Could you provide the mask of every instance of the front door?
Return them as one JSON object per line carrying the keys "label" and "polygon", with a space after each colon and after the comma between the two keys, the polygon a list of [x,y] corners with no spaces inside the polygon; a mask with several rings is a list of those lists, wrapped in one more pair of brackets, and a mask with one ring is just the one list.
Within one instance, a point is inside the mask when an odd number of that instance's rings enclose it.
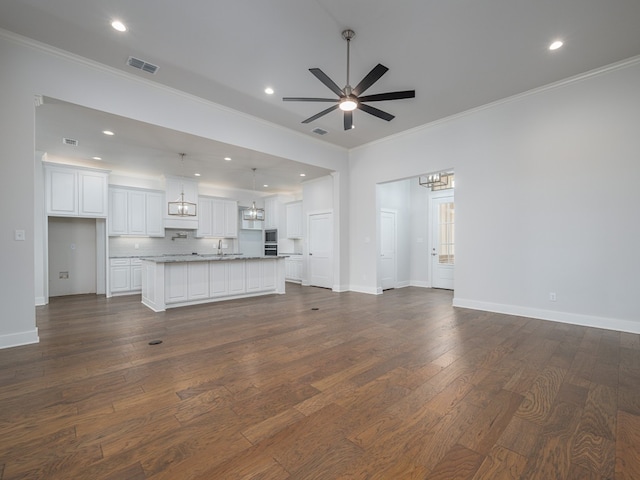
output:
{"label": "front door", "polygon": [[333,222],[332,213],[309,214],[309,251],[308,255],[309,277],[309,285],[327,288],[333,288]]}
{"label": "front door", "polygon": [[431,198],[431,256],[432,288],[454,289],[455,237],[454,239],[455,214],[454,199],[452,195]]}

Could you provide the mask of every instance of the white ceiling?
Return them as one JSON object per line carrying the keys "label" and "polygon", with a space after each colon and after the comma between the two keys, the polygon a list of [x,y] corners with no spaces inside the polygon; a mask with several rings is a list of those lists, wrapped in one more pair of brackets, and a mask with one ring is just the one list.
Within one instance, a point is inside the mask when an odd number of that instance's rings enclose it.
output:
{"label": "white ceiling", "polygon": [[[269,1],[163,0],[3,0],[0,4],[0,27],[131,73],[173,87],[346,148],[352,148],[445,117],[640,54],[640,1],[636,0],[348,0],[273,0]],[[283,102],[282,96],[327,97],[334,95],[307,70],[318,66],[341,87],[346,83],[346,43],[339,33],[349,26],[357,33],[351,44],[351,84],[355,84],[379,62],[391,69],[366,92],[372,94],[398,90],[416,89],[416,99],[380,102],[374,105],[396,116],[390,123],[356,110],[354,130],[343,131],[341,115],[337,110],[306,126],[300,121],[326,108],[327,104]],[[153,76],[129,67],[125,62],[131,55],[161,66]],[[130,30],[120,34],[109,26],[114,17],[123,20]],[[563,39],[564,46],[553,53],[546,48],[554,39]],[[330,132],[321,138],[310,132],[316,126]],[[270,85],[277,93],[268,97],[263,90]]]}

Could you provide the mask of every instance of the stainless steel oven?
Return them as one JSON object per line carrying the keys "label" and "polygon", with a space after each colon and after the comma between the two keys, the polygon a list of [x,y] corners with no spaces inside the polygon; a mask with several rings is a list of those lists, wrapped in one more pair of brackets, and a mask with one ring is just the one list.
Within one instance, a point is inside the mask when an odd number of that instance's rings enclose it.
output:
{"label": "stainless steel oven", "polygon": [[265,244],[264,251],[264,255],[267,256],[277,256],[278,254],[278,247],[277,243],[275,244]]}

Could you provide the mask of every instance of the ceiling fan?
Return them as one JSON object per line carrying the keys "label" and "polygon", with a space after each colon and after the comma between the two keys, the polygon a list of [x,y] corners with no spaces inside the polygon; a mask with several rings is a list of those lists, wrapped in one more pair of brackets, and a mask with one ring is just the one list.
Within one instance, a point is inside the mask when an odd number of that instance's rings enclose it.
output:
{"label": "ceiling fan", "polygon": [[283,101],[333,102],[334,105],[302,121],[302,123],[309,123],[339,108],[344,111],[344,130],[354,129],[353,118],[353,111],[358,109],[387,121],[392,120],[395,116],[366,104],[366,102],[382,101],[415,98],[415,90],[411,90],[392,92],[362,96],[362,94],[387,72],[388,68],[381,64],[376,65],[360,82],[354,89],[350,85],[349,78],[350,56],[350,41],[355,35],[354,30],[348,29],[342,32],[342,36],[347,42],[347,79],[346,86],[342,89],[319,68],[309,68],[310,72],[339,97],[339,99],[296,97],[284,97]]}

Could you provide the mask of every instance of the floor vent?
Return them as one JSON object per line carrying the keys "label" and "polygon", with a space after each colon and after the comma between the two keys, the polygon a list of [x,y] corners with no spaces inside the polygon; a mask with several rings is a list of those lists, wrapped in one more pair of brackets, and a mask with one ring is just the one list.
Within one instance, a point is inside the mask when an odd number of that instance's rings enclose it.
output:
{"label": "floor vent", "polygon": [[316,129],[312,130],[312,133],[314,133],[318,135],[324,135],[328,133],[327,131],[320,128],[314,128]]}
{"label": "floor vent", "polygon": [[127,65],[131,66],[151,74],[155,74],[159,68],[159,66],[149,63],[137,58],[130,56],[127,61]]}
{"label": "floor vent", "polygon": [[78,141],[74,139],[67,138],[63,138],[62,140],[63,144],[76,147],[77,145],[78,147]]}

